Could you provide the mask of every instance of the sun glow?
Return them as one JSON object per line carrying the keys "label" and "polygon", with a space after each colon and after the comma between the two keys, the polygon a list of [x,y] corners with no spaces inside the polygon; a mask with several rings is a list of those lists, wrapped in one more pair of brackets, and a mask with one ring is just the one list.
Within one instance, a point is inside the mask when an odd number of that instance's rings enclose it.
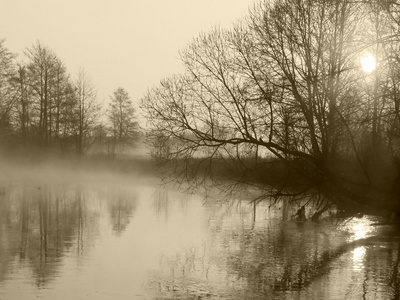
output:
{"label": "sun glow", "polygon": [[376,62],[375,58],[372,54],[368,53],[370,54],[365,55],[362,57],[361,58],[361,63],[362,67],[365,72],[369,73],[375,70],[376,66]]}

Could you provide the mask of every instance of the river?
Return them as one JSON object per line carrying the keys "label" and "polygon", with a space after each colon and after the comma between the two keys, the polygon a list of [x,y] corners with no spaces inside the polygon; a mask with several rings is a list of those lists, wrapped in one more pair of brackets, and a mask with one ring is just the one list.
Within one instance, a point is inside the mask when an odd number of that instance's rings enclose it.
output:
{"label": "river", "polygon": [[375,219],[367,217],[349,219],[326,218],[318,222],[308,221],[300,222],[291,218],[296,208],[289,210],[279,204],[272,206],[266,201],[258,205],[255,216],[252,204],[246,199],[205,199],[202,195],[190,194],[158,185],[155,180],[109,180],[105,178],[100,182],[85,180],[3,180],[0,189],[0,299],[186,299],[394,299],[400,296],[399,285],[400,240],[396,229],[390,226],[374,226]]}

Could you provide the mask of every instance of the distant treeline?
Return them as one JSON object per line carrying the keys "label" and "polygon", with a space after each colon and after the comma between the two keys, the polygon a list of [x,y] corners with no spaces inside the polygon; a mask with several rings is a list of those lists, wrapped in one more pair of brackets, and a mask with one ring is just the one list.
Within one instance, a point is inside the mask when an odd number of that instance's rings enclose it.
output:
{"label": "distant treeline", "polygon": [[135,110],[127,92],[119,86],[110,98],[110,104],[106,109],[96,100],[96,92],[89,76],[82,70],[75,76],[71,76],[60,58],[51,50],[39,41],[26,48],[22,57],[18,57],[6,48],[5,41],[1,39],[0,44],[0,141],[2,148],[25,151],[75,153],[79,155],[90,152],[101,152],[113,157],[117,153],[122,152],[132,145],[138,133],[138,126],[135,120]]}

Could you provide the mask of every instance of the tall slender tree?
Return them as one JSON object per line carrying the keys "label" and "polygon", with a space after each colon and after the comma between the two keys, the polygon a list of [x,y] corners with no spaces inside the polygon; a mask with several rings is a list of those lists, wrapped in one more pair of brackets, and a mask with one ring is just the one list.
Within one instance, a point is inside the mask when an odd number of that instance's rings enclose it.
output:
{"label": "tall slender tree", "polygon": [[76,152],[79,156],[85,153],[91,145],[92,139],[91,133],[97,122],[100,115],[100,107],[96,100],[96,93],[94,88],[90,79],[84,70],[80,70],[74,83],[75,104],[73,109],[74,119],[73,129],[75,140]]}
{"label": "tall slender tree", "polygon": [[31,47],[27,49],[25,53],[28,59],[28,63],[27,68],[29,84],[33,92],[34,102],[37,106],[32,116],[36,119],[35,126],[39,145],[43,148],[47,148],[49,146],[51,139],[51,117],[52,95],[51,88],[54,82],[55,76],[55,67],[57,59],[55,55],[48,47],[43,45],[41,42],[37,41]]}
{"label": "tall slender tree", "polygon": [[15,56],[6,48],[5,44],[5,40],[0,40],[0,134],[3,136],[9,134],[12,130],[12,122],[11,117],[12,109],[15,99],[12,88],[9,83],[9,79],[12,74],[14,69],[13,60]]}
{"label": "tall slender tree", "polygon": [[31,88],[28,81],[27,67],[23,64],[18,64],[17,69],[13,75],[10,80],[10,84],[12,85],[15,92],[15,96],[19,99],[14,106],[16,115],[15,117],[14,124],[15,130],[21,134],[22,144],[25,150],[28,144],[30,131],[30,111],[32,102],[31,99]]}
{"label": "tall slender tree", "polygon": [[108,113],[108,117],[110,125],[110,154],[114,155],[116,151],[123,151],[127,146],[132,145],[137,129],[138,125],[135,119],[135,110],[128,94],[122,87],[118,87],[110,98],[111,101],[109,107]]}

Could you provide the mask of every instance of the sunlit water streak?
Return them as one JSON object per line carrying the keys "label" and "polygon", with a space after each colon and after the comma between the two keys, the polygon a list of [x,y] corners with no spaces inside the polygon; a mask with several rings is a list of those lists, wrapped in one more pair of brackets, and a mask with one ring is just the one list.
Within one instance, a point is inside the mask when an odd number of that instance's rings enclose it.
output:
{"label": "sunlit water streak", "polygon": [[352,257],[353,263],[354,265],[353,270],[358,271],[360,271],[364,269],[364,261],[366,252],[366,248],[364,246],[356,248],[352,251],[353,255],[353,259]]}
{"label": "sunlit water streak", "polygon": [[35,188],[15,185],[6,188],[0,200],[0,299],[198,299],[202,297],[208,299],[354,299],[362,298],[383,299],[396,296],[398,285],[397,276],[400,258],[397,233],[390,232],[390,240],[370,239],[376,236],[388,236],[383,229],[371,226],[372,220],[365,218],[338,221],[300,222],[290,219],[297,209],[287,210],[278,205],[271,208],[268,203],[260,203],[254,221],[253,208],[248,201],[233,201],[229,202],[207,201],[200,195],[189,195],[176,191],[149,186],[120,184],[40,184]]}

